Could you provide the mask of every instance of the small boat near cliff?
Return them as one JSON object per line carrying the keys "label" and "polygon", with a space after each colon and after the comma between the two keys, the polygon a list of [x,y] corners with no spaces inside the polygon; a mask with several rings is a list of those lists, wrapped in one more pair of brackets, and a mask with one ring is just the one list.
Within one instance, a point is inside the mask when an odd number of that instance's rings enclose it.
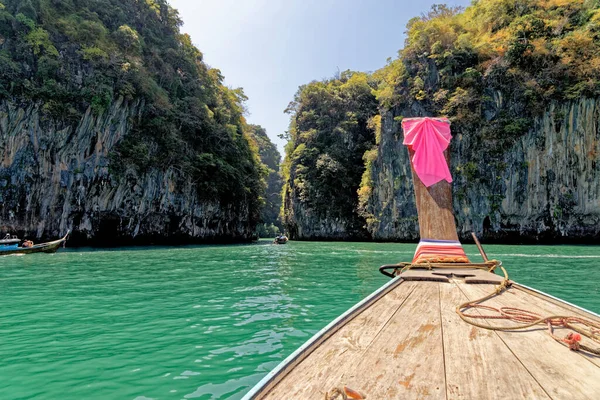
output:
{"label": "small boat near cliff", "polygon": [[510,280],[507,270],[500,261],[490,260],[473,234],[484,262],[472,262],[464,251],[458,237],[453,211],[449,165],[450,122],[443,118],[403,119],[404,137],[410,156],[421,239],[412,261],[382,266],[379,271],[392,279],[324,328],[288,357],[247,393],[244,399],[461,399],[597,399],[600,392],[600,316],[547,294]]}
{"label": "small boat near cliff", "polygon": [[65,244],[69,233],[69,231],[65,236],[57,240],[49,242],[37,244],[34,244],[30,241],[26,240],[24,241],[18,238],[7,235],[4,239],[0,240],[0,256],[8,255],[21,254],[44,253],[53,253],[57,251],[61,245]]}
{"label": "small boat near cliff", "polygon": [[286,244],[288,241],[289,240],[287,236],[283,235],[282,236],[278,236],[274,239],[273,243],[276,244]]}

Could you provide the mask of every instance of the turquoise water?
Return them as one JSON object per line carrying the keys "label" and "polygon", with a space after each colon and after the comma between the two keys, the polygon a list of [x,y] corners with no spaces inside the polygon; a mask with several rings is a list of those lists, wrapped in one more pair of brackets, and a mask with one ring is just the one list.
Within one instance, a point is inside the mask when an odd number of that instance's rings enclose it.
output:
{"label": "turquoise water", "polygon": [[[109,250],[63,250],[53,255],[8,256],[0,258],[0,399],[238,399],[271,369],[326,324],[387,281],[377,270],[378,265],[411,259],[416,245],[400,244],[291,242],[283,246],[265,243],[235,246],[203,246],[176,248],[144,248]],[[600,246],[510,246],[486,245],[489,256],[503,261],[513,279],[600,313]],[[477,252],[474,246],[466,246],[467,252],[475,260]]]}

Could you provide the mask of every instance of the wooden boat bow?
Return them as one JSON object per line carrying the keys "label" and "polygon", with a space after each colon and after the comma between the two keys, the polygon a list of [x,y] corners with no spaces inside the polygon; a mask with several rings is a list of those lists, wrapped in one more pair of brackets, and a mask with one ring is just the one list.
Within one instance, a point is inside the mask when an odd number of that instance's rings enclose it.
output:
{"label": "wooden boat bow", "polygon": [[[244,399],[304,399],[327,398],[347,387],[369,399],[573,399],[597,399],[600,392],[600,358],[594,352],[600,340],[600,316],[594,313],[512,281],[499,261],[489,259],[476,238],[484,263],[473,263],[467,258],[459,242],[452,210],[451,184],[443,180],[426,188],[413,167],[413,179],[422,240],[412,261],[381,266],[380,271],[393,279],[325,327],[268,374],[245,395]],[[503,270],[503,276],[493,273],[498,268]],[[443,124],[448,120],[436,119],[436,123]],[[443,156],[449,161],[447,150]]]}

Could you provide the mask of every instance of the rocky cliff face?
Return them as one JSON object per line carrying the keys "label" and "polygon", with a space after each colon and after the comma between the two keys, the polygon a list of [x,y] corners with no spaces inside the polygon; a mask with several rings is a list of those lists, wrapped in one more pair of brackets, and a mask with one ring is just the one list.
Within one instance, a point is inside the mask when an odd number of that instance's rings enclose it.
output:
{"label": "rocky cliff face", "polygon": [[[482,145],[479,132],[455,132],[451,150],[451,168],[454,178],[454,206],[460,238],[466,239],[471,231],[475,231],[486,241],[534,241],[538,242],[567,241],[597,241],[600,237],[600,100],[583,98],[577,101],[550,105],[541,117],[536,118],[532,128],[499,156],[492,159],[480,156]],[[401,123],[393,118],[400,112],[389,112],[382,117],[382,134],[377,156],[372,166],[373,190],[366,207],[371,216],[368,220],[368,228],[374,240],[414,240],[418,238],[418,226],[407,151],[402,144]],[[503,109],[502,95],[495,95],[495,110]],[[496,112],[491,108],[490,117]]]}
{"label": "rocky cliff face", "polygon": [[97,244],[104,245],[160,242],[165,243],[248,240],[252,235],[247,208],[243,205],[223,207],[219,204],[199,200],[193,183],[174,169],[157,167],[141,174],[132,168],[116,175],[110,168],[110,153],[124,136],[128,134],[134,121],[141,117],[145,105],[142,101],[126,102],[120,99],[99,115],[95,115],[89,110],[76,126],[63,126],[44,119],[39,105],[21,105],[8,102],[0,102],[0,151],[2,163],[0,167],[0,231],[15,233],[36,240],[55,238],[71,229],[72,233],[70,244]]}
{"label": "rocky cliff face", "polygon": [[286,196],[284,205],[293,218],[288,218],[286,228],[291,238],[295,240],[345,241],[358,241],[367,240],[370,238],[361,224],[357,223],[356,219],[350,219],[325,213],[322,213],[314,209],[308,208],[290,196]]}

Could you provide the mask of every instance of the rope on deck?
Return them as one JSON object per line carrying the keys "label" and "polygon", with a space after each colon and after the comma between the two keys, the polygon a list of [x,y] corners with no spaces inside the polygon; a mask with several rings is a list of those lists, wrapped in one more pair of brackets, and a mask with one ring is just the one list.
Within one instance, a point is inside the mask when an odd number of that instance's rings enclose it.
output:
{"label": "rope on deck", "polygon": [[[491,293],[477,300],[469,301],[457,306],[456,311],[463,321],[479,328],[496,331],[509,331],[522,330],[542,324],[547,325],[547,331],[553,339],[575,351],[584,351],[596,355],[600,355],[600,348],[592,348],[581,343],[582,335],[600,344],[600,323],[581,317],[557,315],[542,316],[531,311],[510,307],[503,307],[497,308],[480,304],[501,294],[511,286],[506,269],[500,264],[502,270],[504,274],[504,281]],[[519,323],[512,326],[496,326],[476,322],[472,319],[482,319],[486,320],[501,319],[512,321]],[[562,327],[576,331],[568,334],[562,339],[554,334],[555,327]],[[478,315],[464,313],[469,309],[480,309],[490,311],[496,314]]]}

